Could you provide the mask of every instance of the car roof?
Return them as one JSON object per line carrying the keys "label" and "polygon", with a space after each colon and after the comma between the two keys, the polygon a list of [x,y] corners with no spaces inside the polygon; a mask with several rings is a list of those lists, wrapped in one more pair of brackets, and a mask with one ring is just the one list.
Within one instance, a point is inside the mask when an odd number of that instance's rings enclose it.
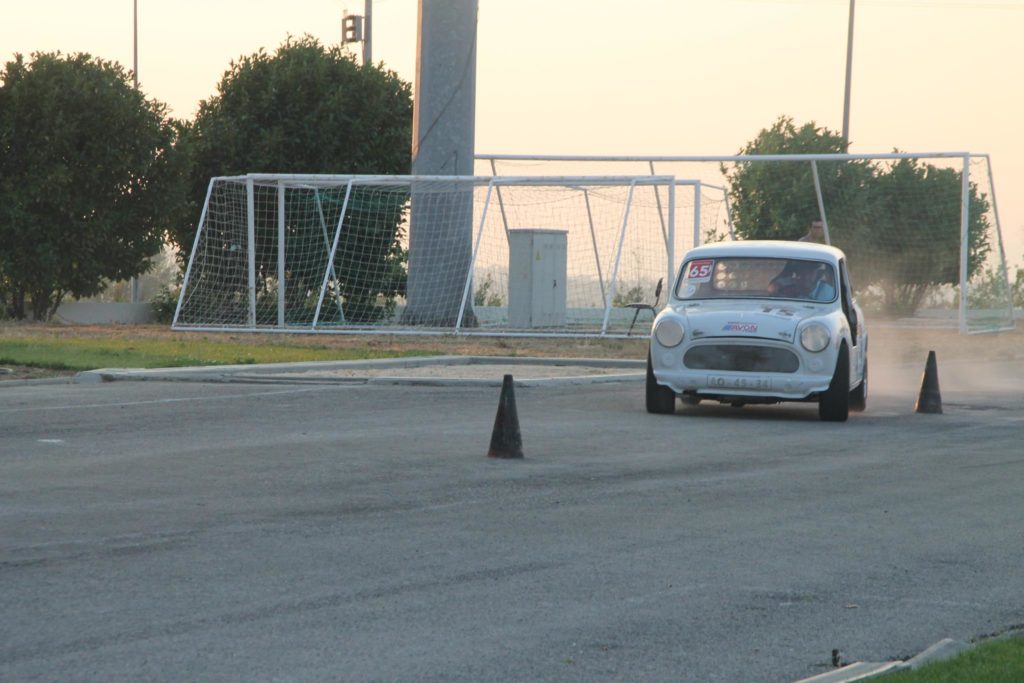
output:
{"label": "car roof", "polygon": [[831,246],[808,242],[773,240],[715,242],[694,248],[685,254],[684,261],[700,258],[745,257],[755,257],[809,259],[821,260],[835,263],[844,257],[843,251]]}

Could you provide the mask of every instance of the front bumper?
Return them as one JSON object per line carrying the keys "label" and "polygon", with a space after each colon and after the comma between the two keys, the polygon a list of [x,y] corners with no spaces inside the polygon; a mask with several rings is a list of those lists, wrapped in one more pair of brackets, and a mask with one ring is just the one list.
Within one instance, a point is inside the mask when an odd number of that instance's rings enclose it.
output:
{"label": "front bumper", "polygon": [[[811,353],[790,343],[766,339],[745,338],[708,338],[666,349],[652,339],[651,360],[656,382],[669,387],[677,394],[688,394],[711,398],[720,396],[764,400],[806,400],[827,389],[832,379],[837,353],[833,346],[817,353]],[[740,370],[724,367],[688,368],[682,359],[691,348],[712,346],[754,347],[792,352],[799,359],[795,372],[779,372],[752,370]]]}

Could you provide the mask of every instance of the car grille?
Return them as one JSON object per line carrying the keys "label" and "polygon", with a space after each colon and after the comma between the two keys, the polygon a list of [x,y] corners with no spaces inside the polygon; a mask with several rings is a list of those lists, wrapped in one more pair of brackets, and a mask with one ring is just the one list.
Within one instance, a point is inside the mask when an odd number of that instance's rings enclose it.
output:
{"label": "car grille", "polygon": [[750,345],[702,345],[693,347],[686,352],[683,361],[686,367],[692,369],[749,372],[795,373],[799,367],[799,359],[795,353],[787,349]]}

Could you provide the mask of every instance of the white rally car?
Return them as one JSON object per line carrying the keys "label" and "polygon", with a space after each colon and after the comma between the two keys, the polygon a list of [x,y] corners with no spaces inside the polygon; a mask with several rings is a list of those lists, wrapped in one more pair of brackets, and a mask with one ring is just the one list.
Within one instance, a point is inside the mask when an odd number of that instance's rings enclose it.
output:
{"label": "white rally car", "polygon": [[780,241],[750,241],[710,244],[687,252],[665,308],[654,319],[647,365],[646,406],[650,413],[674,413],[676,397],[690,404],[713,400],[734,405],[791,401],[817,401],[821,420],[846,421],[849,410],[864,411],[867,395],[867,333],[862,312],[853,299],[845,256],[837,248],[811,243]]}

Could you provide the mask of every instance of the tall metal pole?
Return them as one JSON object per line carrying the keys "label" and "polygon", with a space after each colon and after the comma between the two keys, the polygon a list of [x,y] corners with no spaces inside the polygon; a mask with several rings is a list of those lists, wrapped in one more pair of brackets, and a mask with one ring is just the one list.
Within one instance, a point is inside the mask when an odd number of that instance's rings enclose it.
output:
{"label": "tall metal pole", "polygon": [[364,66],[372,63],[372,0],[364,0],[363,53],[362,58],[362,62]]}
{"label": "tall metal pole", "polygon": [[[417,58],[412,138],[412,174],[419,175],[473,176],[474,171],[475,94],[478,0],[419,0]],[[402,316],[403,324],[454,327],[462,309],[460,328],[475,326],[478,322],[469,302],[462,310],[464,282],[472,267],[473,249],[474,185],[472,181],[456,182],[443,194],[430,194],[414,184],[411,196],[407,304]]]}
{"label": "tall metal pole", "polygon": [[[138,78],[138,33],[137,28],[138,24],[137,17],[137,6],[138,0],[133,0],[133,77],[134,89],[138,90],[139,85]],[[129,280],[130,292],[130,301],[134,304],[140,303],[141,295],[141,289],[138,277],[134,276]]]}
{"label": "tall metal pole", "polygon": [[138,90],[138,33],[137,28],[138,24],[137,17],[137,0],[133,0],[133,74],[134,88]]}
{"label": "tall metal pole", "polygon": [[853,44],[854,28],[855,0],[850,0],[849,9],[847,50],[845,82],[844,110],[843,117],[842,137],[847,146],[846,152],[848,151],[849,139],[849,116],[851,93]]}

